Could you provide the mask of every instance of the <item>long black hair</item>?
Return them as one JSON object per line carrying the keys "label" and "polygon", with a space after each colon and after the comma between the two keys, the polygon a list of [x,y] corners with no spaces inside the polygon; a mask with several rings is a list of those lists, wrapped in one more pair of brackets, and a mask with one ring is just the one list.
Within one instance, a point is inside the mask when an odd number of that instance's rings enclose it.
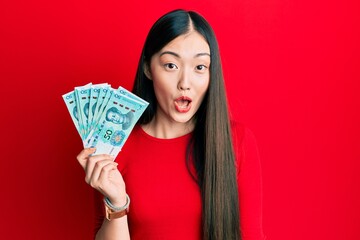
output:
{"label": "long black hair", "polygon": [[150,30],[145,42],[140,58],[133,88],[133,92],[150,103],[138,123],[145,124],[150,122],[156,113],[157,102],[152,81],[145,76],[145,68],[150,69],[151,57],[158,52],[166,45],[179,36],[187,33],[193,29],[203,36],[209,45],[211,58],[210,69],[210,81],[208,90],[195,116],[195,126],[193,136],[188,146],[187,162],[189,170],[192,163],[196,171],[195,179],[200,187],[202,200],[202,216],[203,240],[235,240],[240,239],[240,233],[238,191],[236,179],[235,161],[225,89],[218,44],[213,30],[207,21],[200,15],[192,11],[176,10],[166,14],[156,21]]}

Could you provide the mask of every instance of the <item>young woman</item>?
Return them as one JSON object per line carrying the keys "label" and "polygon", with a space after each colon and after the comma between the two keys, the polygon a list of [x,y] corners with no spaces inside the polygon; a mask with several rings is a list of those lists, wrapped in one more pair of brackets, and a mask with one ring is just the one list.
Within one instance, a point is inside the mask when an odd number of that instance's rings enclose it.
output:
{"label": "young woman", "polygon": [[98,224],[96,232],[96,239],[179,239],[233,240],[231,239],[257,240],[264,239],[261,222],[261,180],[260,167],[255,140],[249,131],[240,124],[229,120],[228,110],[218,46],[213,30],[204,18],[195,12],[176,10],[161,17],[152,27],[147,37],[140,59],[135,80],[133,92],[150,103],[148,108],[136,125],[117,159],[107,155],[91,156],[95,149],[85,149],[76,157],[86,173],[86,182],[102,194],[97,198]]}

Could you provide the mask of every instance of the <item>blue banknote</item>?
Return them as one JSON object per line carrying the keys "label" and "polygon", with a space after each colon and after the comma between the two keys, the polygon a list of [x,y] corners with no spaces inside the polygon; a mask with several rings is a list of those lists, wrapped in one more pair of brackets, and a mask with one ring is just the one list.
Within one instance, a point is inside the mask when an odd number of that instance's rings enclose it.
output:
{"label": "blue banknote", "polygon": [[63,98],[74,124],[81,137],[84,147],[95,147],[97,151],[93,154],[109,154],[116,157],[121,150],[129,136],[133,128],[147,107],[148,103],[124,88],[113,89],[110,85],[106,83],[92,85],[91,83],[86,85],[74,88],[74,91],[64,94]]}
{"label": "blue banknote", "polygon": [[115,156],[120,152],[136,123],[145,110],[148,105],[144,100],[138,101],[135,99],[127,96],[119,90],[114,90],[99,120],[99,122],[89,135],[87,141],[87,147],[96,147],[96,152],[93,154],[109,154]]}
{"label": "blue banknote", "polygon": [[79,122],[78,110],[77,109],[75,94],[74,91],[72,91],[63,95],[62,96],[64,101],[67,107],[69,113],[77,131],[81,137],[80,131]]}
{"label": "blue banknote", "polygon": [[80,134],[84,140],[87,136],[87,127],[88,123],[89,107],[90,97],[91,83],[90,83],[84,86],[75,87],[74,93],[75,95],[77,108],[79,123]]}
{"label": "blue banknote", "polygon": [[109,84],[105,83],[101,84],[95,84],[91,86],[90,94],[89,111],[87,128],[87,132],[89,133],[94,125],[93,121],[96,121],[96,117],[95,112],[97,105],[99,101],[100,93],[104,88],[107,89],[109,88]]}

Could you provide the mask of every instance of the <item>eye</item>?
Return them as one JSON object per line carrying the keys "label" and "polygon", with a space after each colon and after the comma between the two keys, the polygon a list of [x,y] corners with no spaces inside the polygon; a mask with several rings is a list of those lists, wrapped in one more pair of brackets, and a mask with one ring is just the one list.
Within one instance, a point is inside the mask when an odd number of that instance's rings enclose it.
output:
{"label": "eye", "polygon": [[206,70],[207,68],[207,66],[203,65],[197,65],[196,68],[196,70],[202,72]]}
{"label": "eye", "polygon": [[165,68],[171,70],[178,69],[178,67],[173,63],[168,63],[164,65]]}

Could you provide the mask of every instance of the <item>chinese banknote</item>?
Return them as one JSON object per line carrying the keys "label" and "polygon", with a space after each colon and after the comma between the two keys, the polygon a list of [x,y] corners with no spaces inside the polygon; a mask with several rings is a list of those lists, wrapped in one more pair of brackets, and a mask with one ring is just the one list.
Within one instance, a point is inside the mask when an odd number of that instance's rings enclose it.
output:
{"label": "chinese banknote", "polygon": [[90,84],[77,87],[72,91],[63,95],[63,98],[75,126],[83,142],[85,148],[93,147],[97,148],[95,154],[109,154],[115,157],[117,156],[131,132],[134,126],[148,105],[148,103],[142,99],[125,89],[121,87],[114,89],[107,83],[99,84]]}

